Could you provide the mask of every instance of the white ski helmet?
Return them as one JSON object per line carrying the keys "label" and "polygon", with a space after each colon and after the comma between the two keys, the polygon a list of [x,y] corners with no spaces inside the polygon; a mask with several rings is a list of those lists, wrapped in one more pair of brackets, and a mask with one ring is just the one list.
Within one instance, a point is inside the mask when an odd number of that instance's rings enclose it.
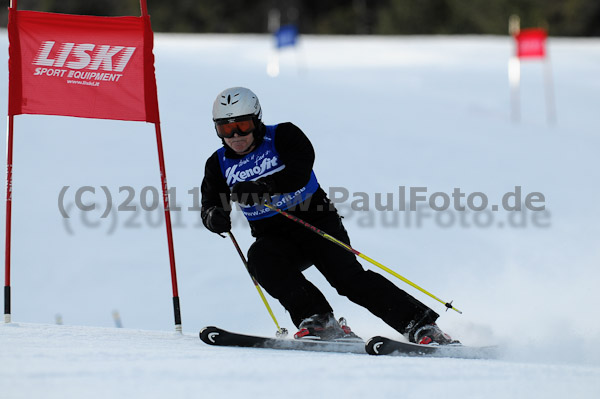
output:
{"label": "white ski helmet", "polygon": [[224,119],[233,119],[244,116],[253,116],[259,121],[261,120],[262,112],[258,97],[249,89],[241,87],[232,87],[221,92],[214,101],[212,114],[214,122]]}

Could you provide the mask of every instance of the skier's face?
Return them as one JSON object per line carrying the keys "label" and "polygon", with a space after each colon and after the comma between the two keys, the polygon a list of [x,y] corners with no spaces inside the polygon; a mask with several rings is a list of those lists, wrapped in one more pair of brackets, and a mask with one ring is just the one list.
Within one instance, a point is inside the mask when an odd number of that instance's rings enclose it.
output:
{"label": "skier's face", "polygon": [[229,138],[224,138],[225,143],[238,155],[244,155],[250,152],[254,149],[254,135],[250,134],[245,136],[239,136],[236,132],[233,137]]}

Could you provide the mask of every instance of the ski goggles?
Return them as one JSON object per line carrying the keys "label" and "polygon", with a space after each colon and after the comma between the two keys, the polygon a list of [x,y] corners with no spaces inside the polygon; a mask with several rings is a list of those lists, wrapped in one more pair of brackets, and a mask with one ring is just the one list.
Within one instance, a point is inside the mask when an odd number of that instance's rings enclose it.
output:
{"label": "ski goggles", "polygon": [[236,133],[240,136],[244,136],[248,135],[254,131],[256,127],[253,116],[248,117],[235,120],[224,119],[224,120],[215,122],[215,126],[217,134],[220,138],[232,138]]}

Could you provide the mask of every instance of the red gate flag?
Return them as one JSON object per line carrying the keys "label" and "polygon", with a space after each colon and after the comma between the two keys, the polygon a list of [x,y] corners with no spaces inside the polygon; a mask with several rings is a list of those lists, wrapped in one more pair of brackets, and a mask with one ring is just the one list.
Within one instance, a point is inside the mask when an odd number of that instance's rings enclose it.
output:
{"label": "red gate flag", "polygon": [[103,17],[59,14],[16,10],[10,8],[9,13],[9,115],[30,114],[58,115],[79,117],[136,121],[159,123],[157,92],[154,72],[153,39],[149,16],[135,17]]}
{"label": "red gate flag", "polygon": [[520,58],[545,58],[545,45],[547,36],[547,32],[543,29],[539,28],[522,29],[515,37],[517,45],[517,56]]}

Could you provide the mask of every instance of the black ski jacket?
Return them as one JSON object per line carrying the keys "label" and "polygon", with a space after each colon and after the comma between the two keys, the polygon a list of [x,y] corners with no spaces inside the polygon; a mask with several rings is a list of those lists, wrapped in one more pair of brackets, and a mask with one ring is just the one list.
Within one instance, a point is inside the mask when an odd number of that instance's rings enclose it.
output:
{"label": "black ski jacket", "polygon": [[[299,128],[291,123],[287,122],[277,125],[275,139],[275,145],[281,160],[286,166],[283,170],[260,179],[268,185],[270,195],[296,191],[308,183],[313,167],[315,155],[311,142]],[[201,185],[202,201],[202,219],[204,222],[208,210],[215,206],[230,210],[230,190],[222,173],[216,150],[207,161],[205,167],[205,174]],[[286,211],[312,224],[319,226],[323,220],[333,217],[338,217],[337,212],[320,185],[318,190],[304,202]],[[250,222],[253,237],[257,237],[270,234],[279,234],[292,231],[303,227],[281,215],[276,215],[271,217]],[[261,144],[266,128],[262,123],[260,129],[255,133],[256,148]],[[224,144],[226,149],[225,156],[231,158],[242,158]]]}

